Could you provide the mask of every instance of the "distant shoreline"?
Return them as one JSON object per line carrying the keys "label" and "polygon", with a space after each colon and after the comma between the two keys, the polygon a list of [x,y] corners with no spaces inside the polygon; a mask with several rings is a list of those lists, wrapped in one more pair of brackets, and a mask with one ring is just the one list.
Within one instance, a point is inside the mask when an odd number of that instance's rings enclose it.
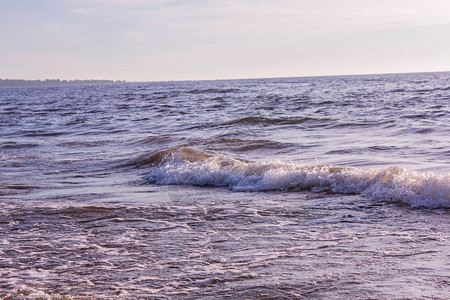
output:
{"label": "distant shoreline", "polygon": [[116,81],[112,80],[67,80],[54,79],[36,80],[12,79],[0,79],[0,87],[28,87],[49,86],[53,86],[76,85],[88,85],[103,84],[122,83],[126,81],[120,80]]}

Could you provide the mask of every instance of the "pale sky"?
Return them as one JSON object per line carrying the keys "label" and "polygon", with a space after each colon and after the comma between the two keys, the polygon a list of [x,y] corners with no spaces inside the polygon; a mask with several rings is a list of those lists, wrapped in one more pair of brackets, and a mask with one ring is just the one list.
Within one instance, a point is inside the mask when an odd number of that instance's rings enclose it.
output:
{"label": "pale sky", "polygon": [[220,0],[0,0],[0,78],[44,79],[48,78],[71,79],[107,79],[135,81],[183,80],[276,77],[412,72],[450,71],[450,0]]}

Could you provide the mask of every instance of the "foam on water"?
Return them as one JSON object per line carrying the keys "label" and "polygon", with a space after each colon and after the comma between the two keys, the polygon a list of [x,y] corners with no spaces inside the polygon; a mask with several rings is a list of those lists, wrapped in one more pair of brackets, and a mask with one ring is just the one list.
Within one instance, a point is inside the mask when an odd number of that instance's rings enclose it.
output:
{"label": "foam on water", "polygon": [[236,192],[251,191],[293,191],[310,190],[314,192],[328,192],[342,194],[358,194],[381,201],[402,203],[413,207],[436,208],[450,208],[450,175],[437,175],[430,172],[422,174],[410,171],[398,166],[393,166],[383,170],[368,170],[351,167],[342,168],[325,165],[308,166],[296,164],[289,164],[278,161],[258,163],[240,160],[221,155],[214,155],[188,147],[177,147],[150,156],[160,158],[159,163],[152,158],[152,162],[157,164],[153,166],[145,177],[149,182],[162,185],[169,185],[173,184],[224,187]]}
{"label": "foam on water", "polygon": [[[330,77],[138,83],[124,83],[108,85],[0,89],[0,299],[161,299],[215,299],[217,295],[232,299],[332,299],[336,298],[363,299],[447,299],[450,294],[449,273],[450,233],[449,202],[450,145],[448,116],[450,112],[450,73],[428,73]],[[443,209],[413,209],[409,207],[438,208]]]}

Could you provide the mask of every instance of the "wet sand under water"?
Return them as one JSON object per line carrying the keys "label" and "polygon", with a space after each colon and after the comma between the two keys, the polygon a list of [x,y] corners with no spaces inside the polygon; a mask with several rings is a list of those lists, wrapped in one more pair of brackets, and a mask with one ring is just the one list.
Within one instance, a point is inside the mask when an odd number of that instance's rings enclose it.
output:
{"label": "wet sand under water", "polygon": [[278,299],[372,298],[445,299],[450,293],[450,253],[448,212],[444,210],[416,210],[394,204],[378,203],[360,196],[302,192],[233,193],[225,189],[178,186],[143,186],[136,186],[135,201],[90,200],[86,202],[68,201],[39,201],[19,202],[4,200],[0,203],[0,275],[0,296],[10,300],[26,296],[37,298],[65,296],[77,298],[138,298],[217,299],[225,298]]}

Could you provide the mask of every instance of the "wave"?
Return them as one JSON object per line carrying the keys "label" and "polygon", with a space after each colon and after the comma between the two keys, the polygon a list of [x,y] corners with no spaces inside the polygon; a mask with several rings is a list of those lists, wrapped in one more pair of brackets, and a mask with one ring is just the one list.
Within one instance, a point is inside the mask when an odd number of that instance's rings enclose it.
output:
{"label": "wave", "polygon": [[169,164],[178,162],[181,163],[192,163],[205,161],[213,157],[213,155],[193,148],[182,146],[175,147],[165,150],[142,155],[131,161],[131,164],[138,166],[151,166]]}
{"label": "wave", "polygon": [[410,171],[398,166],[393,166],[383,170],[366,170],[350,167],[337,167],[325,165],[309,166],[276,162],[266,163],[252,162],[221,155],[216,155],[188,147],[176,147],[151,155],[149,159],[153,165],[145,177],[150,183],[165,185],[188,185],[226,187],[235,192],[251,191],[255,192],[272,191],[296,191],[309,190],[315,192],[325,192],[341,194],[357,194],[381,201],[401,203],[414,207],[433,208],[450,208],[450,175],[437,175],[433,173],[420,174]]}
{"label": "wave", "polygon": [[[308,146],[291,143],[281,142],[265,139],[247,139],[231,138],[220,136],[204,138],[198,137],[189,137],[165,135],[151,135],[144,138],[129,141],[130,146],[142,146],[159,147],[157,148],[174,146],[176,145],[185,147],[198,146],[213,151],[220,151],[226,149],[234,153],[250,152],[254,151],[281,150],[285,153],[290,149]],[[154,155],[159,156],[158,151],[151,153],[145,153],[139,157],[128,160],[128,165],[137,165],[139,166],[152,164],[152,159],[148,159]],[[173,149],[165,151],[173,151]]]}
{"label": "wave", "polygon": [[217,144],[219,148],[225,146],[229,149],[238,152],[243,152],[256,150],[279,149],[285,149],[294,144],[272,141],[270,140],[258,139],[255,140],[247,139],[225,138],[221,138],[209,139],[205,141],[205,144],[210,145]]}
{"label": "wave", "polygon": [[399,88],[391,90],[389,91],[395,93],[399,92],[403,92],[420,93],[425,93],[439,91],[446,91],[450,90],[450,86],[448,87],[444,87],[445,86],[441,87],[420,89],[411,89],[407,90],[402,88]]}
{"label": "wave", "polygon": [[218,94],[225,93],[233,93],[238,92],[241,90],[234,88],[226,88],[222,89],[218,88],[211,88],[207,89],[195,89],[187,91],[185,92],[188,94],[213,94],[220,93]]}
{"label": "wave", "polygon": [[137,141],[131,141],[130,144],[133,145],[159,145],[171,143],[176,142],[181,142],[187,139],[188,138],[168,135],[151,135]]}
{"label": "wave", "polygon": [[253,124],[272,125],[292,125],[301,124],[307,122],[326,122],[335,121],[336,119],[325,118],[311,117],[297,117],[275,118],[271,118],[256,116],[250,117],[245,117],[237,119],[227,122],[221,125],[238,125],[242,124],[247,125]]}
{"label": "wave", "polygon": [[[218,126],[241,125],[260,125],[264,126],[279,125],[293,125],[308,124],[308,126],[334,128],[359,127],[371,127],[395,123],[395,121],[391,120],[373,121],[367,120],[356,122],[344,122],[341,120],[335,118],[315,117],[292,117],[274,118],[270,118],[258,116],[252,116],[250,117],[245,117],[233,120],[220,124]],[[214,125],[208,124],[208,126],[216,126]]]}
{"label": "wave", "polygon": [[10,185],[4,185],[0,183],[0,196],[8,196],[20,193],[27,192],[31,190],[36,188],[37,187],[22,185],[16,185],[18,184]]}

